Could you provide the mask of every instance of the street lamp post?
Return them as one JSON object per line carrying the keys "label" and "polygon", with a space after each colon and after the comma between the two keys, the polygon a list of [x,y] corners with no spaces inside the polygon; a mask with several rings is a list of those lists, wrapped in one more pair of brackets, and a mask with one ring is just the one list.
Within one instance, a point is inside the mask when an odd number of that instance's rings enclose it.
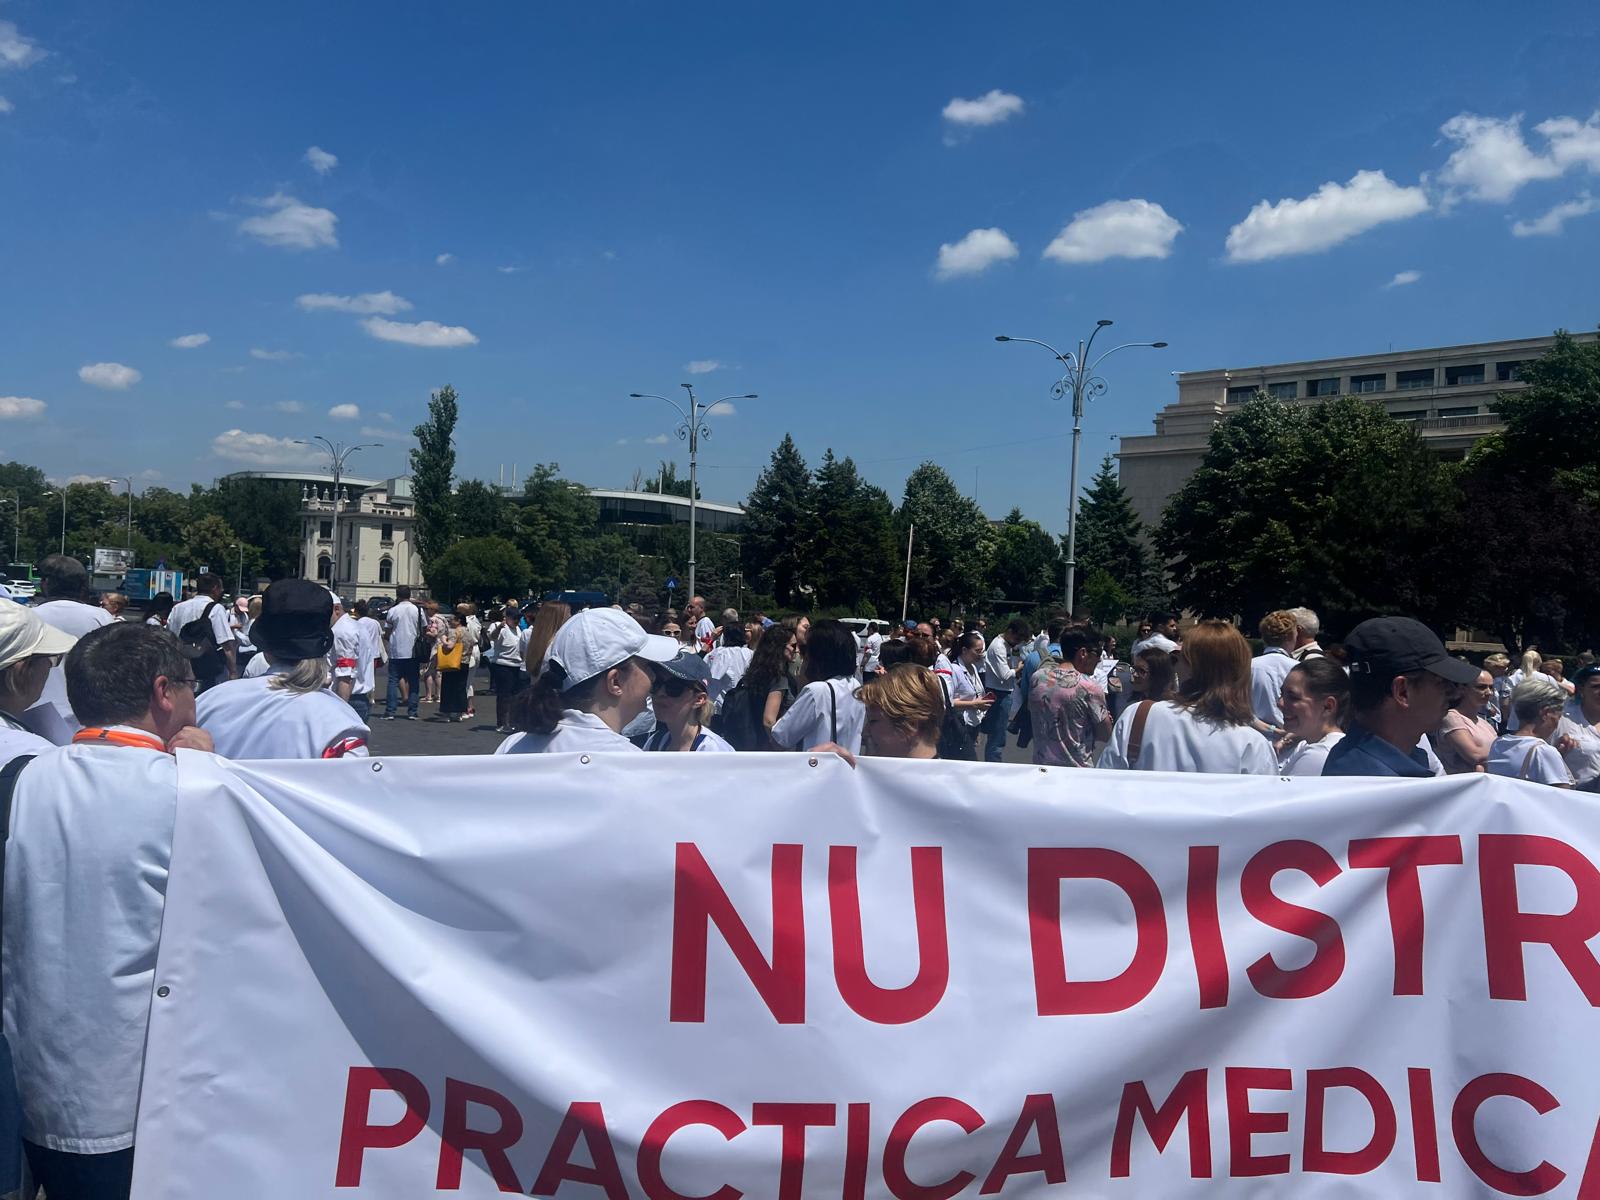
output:
{"label": "street lamp post", "polygon": [[133,479],[129,477],[112,477],[112,482],[124,482],[126,486],[127,499],[125,544],[126,548],[131,549],[131,534],[133,487]]}
{"label": "street lamp post", "polygon": [[1038,345],[1048,350],[1065,368],[1065,375],[1052,386],[1052,394],[1059,399],[1071,396],[1073,408],[1072,444],[1067,523],[1067,553],[1065,565],[1065,606],[1069,616],[1073,614],[1075,597],[1076,553],[1076,519],[1078,503],[1078,475],[1081,428],[1085,399],[1100,396],[1107,390],[1106,381],[1095,373],[1105,358],[1123,349],[1137,347],[1162,349],[1169,345],[1165,341],[1125,343],[1114,347],[1090,361],[1089,357],[1094,340],[1101,330],[1114,324],[1110,319],[1100,319],[1086,341],[1080,339],[1076,353],[1069,351],[1064,354],[1045,342],[1035,339],[996,335],[997,342],[1020,342]]}
{"label": "street lamp post", "polygon": [[730,395],[704,406],[698,401],[691,384],[683,383],[682,387],[688,392],[690,404],[687,410],[678,402],[668,397],[657,394],[630,393],[630,398],[656,398],[668,402],[683,420],[676,431],[680,439],[688,442],[690,457],[690,485],[689,560],[688,595],[692,598],[696,593],[697,463],[698,439],[710,436],[710,429],[704,419],[719,405],[737,399],[757,400],[758,394]]}
{"label": "street lamp post", "polygon": [[242,595],[242,570],[244,555],[244,547],[241,541],[232,544],[232,548],[238,551],[239,555],[236,577],[236,588],[233,594],[236,600]]}
{"label": "street lamp post", "polygon": [[[316,447],[326,452],[330,458],[333,480],[332,518],[331,527],[333,550],[330,563],[329,590],[338,595],[337,586],[340,550],[339,537],[339,521],[340,487],[346,463],[354,453],[367,448],[382,448],[382,443],[372,443],[347,446],[334,442],[320,435],[315,435],[311,440],[296,439],[296,444]],[[241,549],[241,576],[242,572],[242,553]]]}
{"label": "street lamp post", "polygon": [[60,554],[65,555],[65,537],[67,517],[67,505],[66,488],[64,485],[58,490],[47,491],[43,493],[44,496],[59,495],[62,507],[62,520],[60,540]]}

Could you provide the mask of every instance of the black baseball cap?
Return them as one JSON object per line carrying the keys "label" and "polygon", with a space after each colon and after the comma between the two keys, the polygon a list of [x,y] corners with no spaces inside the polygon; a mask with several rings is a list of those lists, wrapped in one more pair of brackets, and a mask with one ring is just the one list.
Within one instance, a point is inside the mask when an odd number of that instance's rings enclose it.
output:
{"label": "black baseball cap", "polygon": [[1476,682],[1480,668],[1449,655],[1439,637],[1419,621],[1403,617],[1380,617],[1361,622],[1350,634],[1344,644],[1353,674],[1366,674],[1379,678],[1392,678],[1424,669],[1454,684],[1464,685]]}
{"label": "black baseball cap", "polygon": [[261,614],[251,629],[251,641],[262,650],[282,659],[301,660],[321,657],[327,654],[334,642],[331,628],[333,597],[326,587],[308,580],[286,578],[272,582],[263,594]]}

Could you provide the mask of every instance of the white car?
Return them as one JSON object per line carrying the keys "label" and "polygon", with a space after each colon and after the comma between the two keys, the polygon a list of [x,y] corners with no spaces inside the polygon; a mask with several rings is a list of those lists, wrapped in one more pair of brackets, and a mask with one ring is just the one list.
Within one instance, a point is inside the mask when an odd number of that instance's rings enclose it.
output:
{"label": "white car", "polygon": [[35,597],[37,590],[37,586],[34,582],[26,580],[11,580],[0,576],[0,585],[4,585],[10,593],[13,599],[20,601],[27,601]]}

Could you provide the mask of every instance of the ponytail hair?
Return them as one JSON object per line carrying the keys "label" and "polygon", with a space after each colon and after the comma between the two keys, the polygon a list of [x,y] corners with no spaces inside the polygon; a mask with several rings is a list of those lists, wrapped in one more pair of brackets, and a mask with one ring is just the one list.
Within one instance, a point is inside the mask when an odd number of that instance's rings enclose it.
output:
{"label": "ponytail hair", "polygon": [[[512,723],[516,730],[548,736],[554,732],[565,709],[590,711],[597,693],[604,685],[608,670],[569,688],[564,688],[567,672],[560,663],[551,658],[532,685],[518,693],[513,702]],[[626,667],[633,660],[625,660],[619,667]]]}

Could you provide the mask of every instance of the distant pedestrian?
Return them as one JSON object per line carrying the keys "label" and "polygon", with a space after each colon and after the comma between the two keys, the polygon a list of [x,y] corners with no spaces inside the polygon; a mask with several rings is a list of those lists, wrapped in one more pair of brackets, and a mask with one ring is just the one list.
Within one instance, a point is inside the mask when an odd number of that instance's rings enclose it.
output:
{"label": "distant pedestrian", "polygon": [[398,705],[403,693],[407,706],[406,719],[417,720],[420,693],[418,644],[423,625],[422,611],[411,599],[411,589],[405,584],[396,587],[396,602],[385,612],[384,623],[388,654],[386,703],[383,718],[389,720],[396,719]]}
{"label": "distant pedestrian", "polygon": [[1283,728],[1283,715],[1278,704],[1283,682],[1297,663],[1291,652],[1296,636],[1295,618],[1287,611],[1279,610],[1267,614],[1259,623],[1258,630],[1265,650],[1251,661],[1251,690],[1253,711],[1257,719],[1276,730]]}

